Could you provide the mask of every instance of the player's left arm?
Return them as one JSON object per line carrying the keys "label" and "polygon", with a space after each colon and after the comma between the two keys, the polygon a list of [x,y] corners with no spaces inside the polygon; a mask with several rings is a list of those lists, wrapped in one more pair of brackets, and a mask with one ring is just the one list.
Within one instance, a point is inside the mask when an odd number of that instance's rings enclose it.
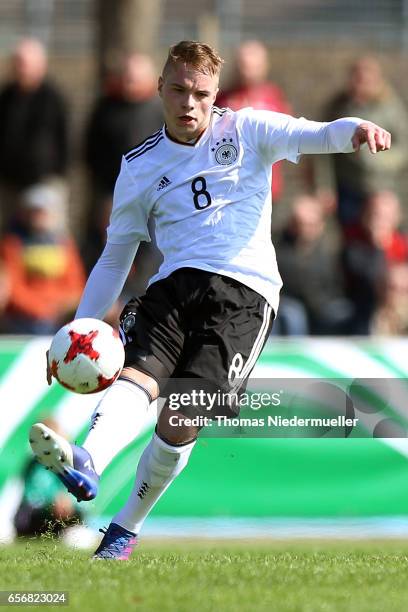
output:
{"label": "player's left arm", "polygon": [[297,164],[302,154],[316,154],[351,153],[358,150],[366,144],[372,153],[389,150],[391,143],[391,134],[380,126],[358,117],[345,117],[329,122],[319,122],[268,111],[258,111],[250,109],[244,109],[238,113],[240,133],[252,148],[260,153],[264,161],[268,165],[284,158]]}
{"label": "player's left arm", "polygon": [[316,154],[327,153],[347,153],[355,151],[359,151],[362,145],[367,144],[369,150],[372,154],[376,154],[377,152],[389,150],[391,146],[391,134],[383,128],[369,121],[361,119],[348,117],[325,123],[303,120],[299,134],[298,148],[299,154],[308,153]]}

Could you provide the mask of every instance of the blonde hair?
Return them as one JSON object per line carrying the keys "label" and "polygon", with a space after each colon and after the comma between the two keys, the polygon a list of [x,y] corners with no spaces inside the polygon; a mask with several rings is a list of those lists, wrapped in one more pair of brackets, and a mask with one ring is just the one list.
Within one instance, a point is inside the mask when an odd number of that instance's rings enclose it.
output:
{"label": "blonde hair", "polygon": [[182,41],[170,47],[167,59],[163,69],[164,76],[170,66],[174,66],[176,63],[180,62],[193,68],[201,73],[213,76],[219,76],[224,61],[214,49],[207,44],[194,41]]}

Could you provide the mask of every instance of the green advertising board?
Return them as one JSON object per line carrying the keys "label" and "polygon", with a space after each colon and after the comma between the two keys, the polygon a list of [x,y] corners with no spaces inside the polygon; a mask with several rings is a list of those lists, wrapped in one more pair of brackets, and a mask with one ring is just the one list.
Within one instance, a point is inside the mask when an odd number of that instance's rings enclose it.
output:
{"label": "green advertising board", "polygon": [[[296,519],[369,519],[373,517],[404,517],[408,512],[408,443],[405,437],[404,391],[408,389],[408,366],[402,361],[407,345],[406,340],[386,340],[310,339],[289,341],[269,340],[247,388],[259,385],[259,380],[321,380],[344,379],[370,381],[376,384],[367,391],[367,403],[380,404],[375,412],[384,411],[384,419],[390,421],[390,414],[402,425],[399,437],[361,436],[353,437],[308,436],[264,437],[239,435],[239,431],[228,437],[200,436],[187,468],[153,509],[152,520],[224,521],[226,525],[232,521]],[[96,396],[79,396],[68,392],[55,383],[49,388],[45,380],[44,353],[49,344],[49,338],[19,340],[4,338],[0,344],[0,512],[7,512],[13,483],[18,480],[29,457],[28,432],[31,424],[48,416],[56,418],[71,440],[82,441],[86,433],[90,417],[98,400]],[[122,506],[132,486],[138,459],[153,432],[155,411],[153,407],[146,426],[139,437],[118,455],[104,472],[98,497],[87,506],[90,517],[110,517]],[[387,397],[382,397],[377,381],[386,381]],[[373,417],[369,410],[363,409],[369,421]]]}

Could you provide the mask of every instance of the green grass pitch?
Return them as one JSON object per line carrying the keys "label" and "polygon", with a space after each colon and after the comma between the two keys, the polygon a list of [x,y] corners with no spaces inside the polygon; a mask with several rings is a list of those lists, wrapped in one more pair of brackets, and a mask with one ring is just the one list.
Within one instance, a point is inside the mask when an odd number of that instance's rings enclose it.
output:
{"label": "green grass pitch", "polygon": [[[89,553],[65,548],[55,540],[44,539],[23,541],[0,549],[0,590],[66,590],[69,594],[69,605],[45,606],[49,609],[119,612],[123,610],[184,612],[321,612],[402,612],[408,610],[408,542],[386,541],[361,542],[341,541],[287,541],[257,540],[223,541],[145,540],[135,551],[130,562],[90,561]],[[34,610],[40,608],[25,605],[18,608]]]}

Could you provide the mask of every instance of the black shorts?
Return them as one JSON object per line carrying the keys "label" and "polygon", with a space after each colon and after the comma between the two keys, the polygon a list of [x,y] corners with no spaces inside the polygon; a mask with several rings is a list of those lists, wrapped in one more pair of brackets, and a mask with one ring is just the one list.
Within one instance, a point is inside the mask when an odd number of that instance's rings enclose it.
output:
{"label": "black shorts", "polygon": [[153,283],[142,297],[131,299],[120,315],[120,325],[125,346],[125,366],[131,366],[148,374],[157,380],[162,395],[163,386],[168,384],[168,379],[202,379],[224,392],[242,391],[271,330],[274,314],[268,302],[258,293],[234,279],[194,268],[180,268],[166,278]]}

